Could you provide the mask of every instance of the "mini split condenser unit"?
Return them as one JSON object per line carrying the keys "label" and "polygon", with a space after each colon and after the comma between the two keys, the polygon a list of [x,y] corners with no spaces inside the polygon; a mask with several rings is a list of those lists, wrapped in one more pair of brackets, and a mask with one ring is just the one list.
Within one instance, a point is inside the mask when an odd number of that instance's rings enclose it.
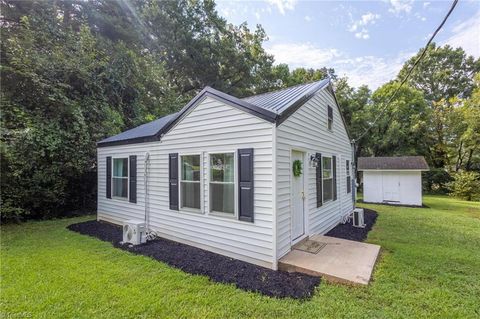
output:
{"label": "mini split condenser unit", "polygon": [[364,210],[360,208],[355,208],[353,212],[353,225],[354,227],[363,228],[366,226],[364,222]]}
{"label": "mini split condenser unit", "polygon": [[146,242],[146,230],[145,223],[140,221],[132,220],[128,220],[123,223],[123,244],[128,243],[133,245],[137,245],[142,244]]}

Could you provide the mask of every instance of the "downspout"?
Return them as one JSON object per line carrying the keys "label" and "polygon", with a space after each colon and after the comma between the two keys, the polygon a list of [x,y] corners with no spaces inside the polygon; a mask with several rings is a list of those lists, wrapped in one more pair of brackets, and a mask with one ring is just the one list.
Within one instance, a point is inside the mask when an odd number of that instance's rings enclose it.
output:
{"label": "downspout", "polygon": [[145,213],[144,220],[146,228],[146,230],[147,240],[151,240],[155,237],[155,233],[150,230],[150,226],[149,205],[149,199],[148,180],[149,176],[150,160],[150,156],[149,152],[145,152],[144,169],[144,196],[145,200],[144,205]]}
{"label": "downspout", "polygon": [[272,214],[273,212],[272,221],[273,225],[272,229],[273,257],[272,269],[277,271],[278,267],[278,263],[277,256],[278,258],[277,245],[277,200],[277,160],[276,156],[277,150],[277,127],[274,122],[272,126],[272,196],[273,200],[272,207]]}
{"label": "downspout", "polygon": [[[343,208],[343,193],[341,190],[341,186],[340,188],[339,196],[340,204],[340,210],[342,218],[342,220],[344,215]],[[339,161],[339,165],[337,166],[340,166],[339,175],[342,176],[342,171],[346,171],[344,170],[342,170],[343,156],[340,154],[338,154]],[[342,183],[343,182],[340,182],[340,187]],[[340,179],[344,180],[346,179],[342,178]],[[336,176],[337,180],[338,182],[338,178]],[[338,187],[336,186],[337,187],[337,191],[338,191]]]}
{"label": "downspout", "polygon": [[356,155],[356,143],[355,139],[352,139],[351,143],[352,149],[352,168],[353,178],[351,188],[352,186],[353,209],[354,208],[355,210],[356,206],[356,193],[357,189],[356,185],[357,179],[357,174]]}

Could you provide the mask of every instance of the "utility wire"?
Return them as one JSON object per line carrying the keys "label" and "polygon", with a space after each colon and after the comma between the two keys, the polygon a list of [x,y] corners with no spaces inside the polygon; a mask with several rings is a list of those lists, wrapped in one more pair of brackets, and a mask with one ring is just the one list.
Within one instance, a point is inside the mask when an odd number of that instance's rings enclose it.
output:
{"label": "utility wire", "polygon": [[363,138],[383,115],[386,111],[387,107],[392,101],[399,91],[400,89],[410,76],[414,69],[422,59],[424,57],[429,46],[437,34],[441,29],[458,3],[458,0],[454,0],[451,7],[441,23],[437,28],[428,41],[421,54],[414,64],[409,69],[407,74],[400,84],[396,89],[392,95],[384,105],[382,110],[374,120],[361,135],[352,141],[354,144],[359,140]]}

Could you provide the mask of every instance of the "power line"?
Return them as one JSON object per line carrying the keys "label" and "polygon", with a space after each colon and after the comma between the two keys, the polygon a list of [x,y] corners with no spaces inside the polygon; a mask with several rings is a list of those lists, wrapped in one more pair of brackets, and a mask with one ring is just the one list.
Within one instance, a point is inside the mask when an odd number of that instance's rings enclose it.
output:
{"label": "power line", "polygon": [[384,114],[388,106],[399,91],[400,89],[410,76],[414,69],[422,59],[424,57],[429,46],[437,34],[441,29],[458,3],[458,0],[454,0],[451,7],[441,23],[437,28],[428,41],[421,54],[418,58],[410,68],[407,74],[400,84],[396,89],[392,95],[384,105],[382,110],[374,120],[360,136],[353,140],[353,144],[354,143],[364,137],[369,131]]}

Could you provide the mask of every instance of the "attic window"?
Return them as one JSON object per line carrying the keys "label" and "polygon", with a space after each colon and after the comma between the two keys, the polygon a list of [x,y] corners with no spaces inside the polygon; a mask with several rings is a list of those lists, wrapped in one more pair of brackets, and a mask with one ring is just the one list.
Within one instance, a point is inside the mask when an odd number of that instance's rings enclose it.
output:
{"label": "attic window", "polygon": [[328,130],[330,130],[331,131],[333,127],[333,108],[330,106],[328,106],[328,115],[327,126]]}

